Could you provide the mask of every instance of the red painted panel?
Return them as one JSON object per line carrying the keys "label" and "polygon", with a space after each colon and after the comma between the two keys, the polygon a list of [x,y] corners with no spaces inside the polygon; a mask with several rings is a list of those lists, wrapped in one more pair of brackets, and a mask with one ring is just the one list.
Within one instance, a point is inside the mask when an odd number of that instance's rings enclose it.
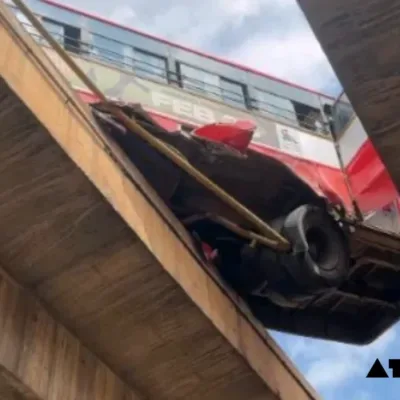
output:
{"label": "red painted panel", "polygon": [[237,121],[239,122],[228,124],[218,123],[205,125],[195,129],[193,133],[198,136],[216,142],[221,142],[234,148],[239,151],[244,152],[249,146],[256,128],[256,125],[250,122],[244,121]]}
{"label": "red painted panel", "polygon": [[291,156],[279,151],[262,145],[253,144],[249,147],[259,152],[275,158],[283,162],[290,168],[302,179],[314,189],[319,194],[327,197],[334,204],[342,203],[351,212],[351,200],[347,189],[342,171],[338,169],[320,164],[312,161]]}
{"label": "red painted panel", "polygon": [[179,130],[179,128],[180,124],[176,121],[172,119],[161,116],[154,113],[148,113],[151,115],[152,119],[156,121],[159,125],[169,132],[175,132]]}
{"label": "red painted panel", "polygon": [[83,101],[88,104],[94,103],[99,101],[98,97],[91,93],[86,91],[79,91],[77,90],[76,92]]}
{"label": "red painted panel", "polygon": [[380,210],[393,201],[398,197],[398,193],[385,167],[369,139],[361,147],[358,152],[349,164],[346,169],[351,185],[354,196],[362,212],[367,212],[376,210]]}

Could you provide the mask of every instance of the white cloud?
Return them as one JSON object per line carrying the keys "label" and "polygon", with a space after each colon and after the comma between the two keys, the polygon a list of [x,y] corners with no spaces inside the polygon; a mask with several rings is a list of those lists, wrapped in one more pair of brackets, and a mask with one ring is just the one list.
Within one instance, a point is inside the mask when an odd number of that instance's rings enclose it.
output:
{"label": "white cloud", "polygon": [[116,6],[110,16],[110,19],[115,22],[121,24],[125,24],[132,21],[132,19],[136,19],[136,14],[132,7],[126,4]]}
{"label": "white cloud", "polygon": [[295,0],[239,0],[234,1],[228,0],[216,0],[221,9],[225,10],[229,14],[245,16],[254,15],[258,13],[263,7],[267,6],[271,6],[275,7],[279,4],[280,7],[295,4]]}
{"label": "white cloud", "polygon": [[260,9],[262,4],[266,0],[234,0],[236,1],[228,0],[218,0],[217,2],[222,10],[225,10],[227,14],[241,18],[256,14]]}
{"label": "white cloud", "polygon": [[[136,27],[144,31],[195,49],[203,50],[207,42],[216,35],[219,29],[225,20],[217,6],[207,2],[208,8],[204,7],[202,3],[194,3],[190,5],[171,1],[170,4],[161,4],[153,15],[149,19],[141,18],[140,14],[134,19],[130,16],[124,17],[125,21],[134,22]],[[117,7],[113,13],[115,18]]]}
{"label": "white cloud", "polygon": [[[216,2],[218,6],[222,13],[230,17],[236,17],[241,23],[247,17],[257,15],[261,11],[263,7],[268,6],[276,6],[278,2],[275,0],[217,0]],[[279,6],[282,7],[293,4],[293,0],[279,0]]]}
{"label": "white cloud", "polygon": [[231,53],[230,58],[236,57],[243,63],[250,66],[264,71],[275,76],[317,89],[321,89],[331,81],[336,79],[335,74],[318,42],[312,32],[307,28],[291,33],[286,33],[279,37],[268,37],[268,35],[261,35],[248,41]]}
{"label": "white cloud", "polygon": [[396,332],[394,328],[386,332],[370,345],[366,346],[355,346],[344,344],[311,339],[300,337],[291,337],[283,341],[283,345],[291,358],[298,364],[303,365],[302,369],[310,383],[318,389],[330,388],[332,390],[358,377],[365,377],[373,361],[377,358],[384,358],[385,354],[396,341]]}
{"label": "white cloud", "polygon": [[306,374],[307,379],[316,387],[321,388],[327,387],[334,388],[340,385],[350,376],[358,375],[362,370],[362,366],[357,363],[353,363],[347,356],[346,358],[328,359],[325,358],[318,361],[313,362],[309,368]]}

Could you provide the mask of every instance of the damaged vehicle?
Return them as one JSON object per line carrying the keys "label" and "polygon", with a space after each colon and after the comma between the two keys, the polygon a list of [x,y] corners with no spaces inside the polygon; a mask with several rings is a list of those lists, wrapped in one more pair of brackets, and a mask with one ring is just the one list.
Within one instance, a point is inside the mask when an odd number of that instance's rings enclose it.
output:
{"label": "damaged vehicle", "polygon": [[383,233],[348,221],[345,208],[334,194],[322,191],[318,192],[280,160],[260,153],[249,148],[255,126],[245,120],[234,124],[213,124],[194,129],[191,133],[166,131],[139,105],[113,103],[127,116],[133,119],[153,136],[166,144],[195,168],[271,227],[289,243],[287,250],[259,240],[261,236],[243,215],[226,205],[220,198],[135,133],[131,132],[109,112],[107,104],[97,103],[91,105],[94,117],[103,130],[125,153],[190,233],[204,259],[213,264],[221,276],[246,302],[256,317],[268,328],[308,336],[344,342],[362,344],[369,343],[399,319],[400,277],[398,269],[400,241]]}

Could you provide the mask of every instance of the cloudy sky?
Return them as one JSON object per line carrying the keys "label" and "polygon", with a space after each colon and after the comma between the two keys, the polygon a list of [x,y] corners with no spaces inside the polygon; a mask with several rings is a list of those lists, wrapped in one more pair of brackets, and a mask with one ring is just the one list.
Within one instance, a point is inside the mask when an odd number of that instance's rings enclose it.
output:
{"label": "cloudy sky", "polygon": [[293,336],[273,332],[273,336],[286,351],[289,356],[321,396],[325,400],[399,400],[399,385],[395,379],[366,379],[367,372],[378,357],[391,378],[392,371],[388,367],[388,358],[396,358],[400,353],[399,331],[397,327],[386,332],[370,346],[353,346],[336,343]]}
{"label": "cloudy sky", "polygon": [[92,0],[58,0],[65,3],[102,15],[121,23],[135,27],[156,35],[242,63],[288,80],[295,81],[307,86],[336,94],[339,87],[333,72],[294,0],[150,0],[115,0],[111,2]]}
{"label": "cloudy sky", "polygon": [[[337,94],[340,88],[333,72],[294,0],[116,0],[112,1],[86,0],[58,0],[63,3],[98,14],[116,21],[197,49],[205,51],[249,66],[308,87],[332,94]],[[400,352],[399,332],[393,328],[369,347],[354,347],[279,334],[273,334],[314,387],[328,400],[344,399],[349,400],[394,400],[399,398],[395,379],[376,380],[364,379],[370,367],[378,356],[386,368],[389,358],[398,356]]]}

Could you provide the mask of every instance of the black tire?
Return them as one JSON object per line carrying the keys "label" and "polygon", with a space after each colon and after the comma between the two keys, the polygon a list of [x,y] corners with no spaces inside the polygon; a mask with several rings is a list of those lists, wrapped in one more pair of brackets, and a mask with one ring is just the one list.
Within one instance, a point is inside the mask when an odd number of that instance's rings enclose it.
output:
{"label": "black tire", "polygon": [[[307,288],[312,291],[322,289],[328,287],[336,287],[340,285],[347,276],[350,265],[350,257],[347,239],[342,230],[337,223],[324,209],[308,205],[303,205],[293,211],[285,218],[282,229],[282,233],[292,244],[292,252],[285,264],[288,271],[300,285]],[[291,257],[295,262],[290,262]]]}

